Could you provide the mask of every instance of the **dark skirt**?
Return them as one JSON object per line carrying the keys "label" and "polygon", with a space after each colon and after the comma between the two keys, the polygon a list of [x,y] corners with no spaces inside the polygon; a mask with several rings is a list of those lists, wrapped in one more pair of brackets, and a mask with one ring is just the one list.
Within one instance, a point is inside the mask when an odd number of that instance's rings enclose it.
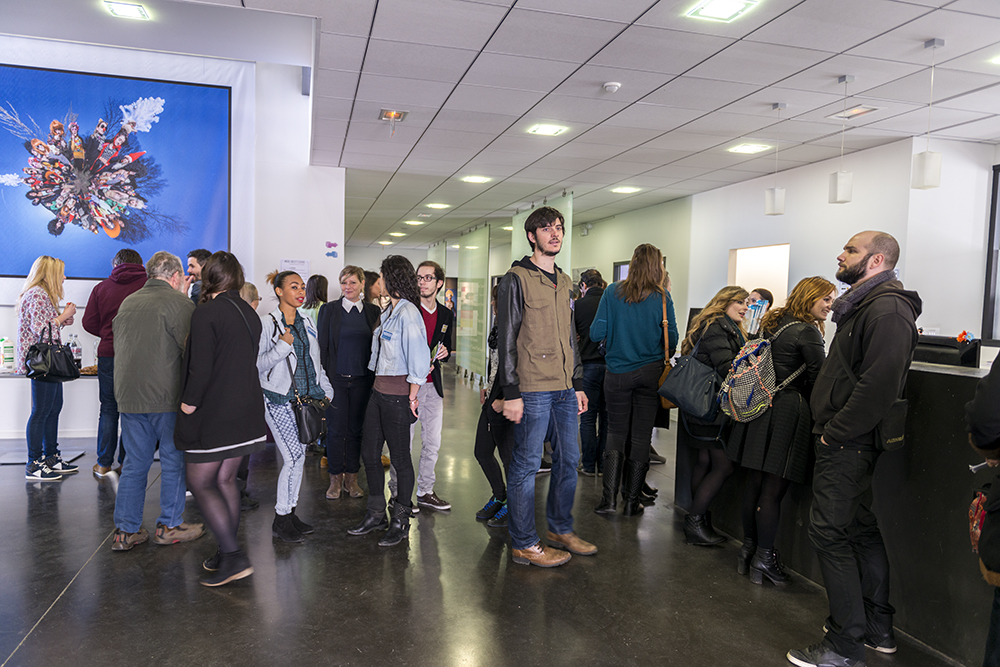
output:
{"label": "dark skirt", "polygon": [[720,411],[714,422],[708,423],[694,419],[678,409],[678,419],[679,425],[677,438],[678,444],[683,444],[691,448],[704,449],[722,449],[728,433],[731,427],[731,420]]}
{"label": "dark skirt", "polygon": [[260,441],[247,444],[237,447],[213,452],[193,452],[189,451],[185,452],[185,463],[204,463],[220,461],[232,458],[238,458],[264,450],[266,446],[265,440]]}
{"label": "dark skirt", "polygon": [[811,419],[808,402],[799,392],[790,388],[777,393],[771,408],[758,418],[748,423],[736,423],[726,443],[727,456],[742,467],[774,474],[797,483],[805,483],[809,476],[812,452]]}

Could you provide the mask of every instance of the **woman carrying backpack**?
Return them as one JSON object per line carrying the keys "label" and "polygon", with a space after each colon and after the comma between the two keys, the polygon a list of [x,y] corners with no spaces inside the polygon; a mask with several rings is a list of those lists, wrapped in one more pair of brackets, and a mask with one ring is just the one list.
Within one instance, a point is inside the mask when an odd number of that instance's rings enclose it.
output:
{"label": "woman carrying backpack", "polygon": [[741,575],[749,572],[753,583],[762,584],[765,577],[778,586],[789,583],[789,576],[782,570],[774,549],[780,514],[780,504],[791,482],[805,483],[808,474],[812,439],[809,395],[825,357],[823,334],[825,321],[836,297],[835,285],[821,276],[801,280],[791,292],[785,306],[770,310],[761,323],[761,338],[770,339],[776,385],[780,385],[797,372],[800,373],[773,397],[772,406],[752,421],[735,424],[726,446],[728,457],[748,471],[742,511],[744,543],[738,557],[737,570]]}

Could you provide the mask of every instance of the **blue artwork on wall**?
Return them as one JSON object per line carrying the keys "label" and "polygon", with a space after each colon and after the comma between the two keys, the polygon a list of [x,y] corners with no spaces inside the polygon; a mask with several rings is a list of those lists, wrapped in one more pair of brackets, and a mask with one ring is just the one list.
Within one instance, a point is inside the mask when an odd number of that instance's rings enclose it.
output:
{"label": "blue artwork on wall", "polygon": [[49,255],[65,261],[67,278],[104,278],[110,273],[113,256],[123,247],[135,248],[145,260],[158,250],[167,250],[183,258],[191,249],[228,250],[230,215],[230,88],[0,65],[0,228],[4,245],[0,251],[0,276],[25,276],[38,255]]}

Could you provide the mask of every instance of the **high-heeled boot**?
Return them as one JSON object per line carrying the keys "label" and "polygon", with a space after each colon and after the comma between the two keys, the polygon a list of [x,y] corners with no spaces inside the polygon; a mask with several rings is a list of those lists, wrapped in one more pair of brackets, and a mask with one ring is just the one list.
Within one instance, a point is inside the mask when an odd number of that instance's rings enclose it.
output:
{"label": "high-heeled boot", "polygon": [[746,575],[749,571],[751,561],[753,558],[757,549],[756,539],[751,537],[745,537],[740,551],[738,555],[737,564],[737,572],[741,575]]}
{"label": "high-heeled boot", "polygon": [[623,516],[631,516],[640,514],[645,510],[640,501],[640,495],[649,466],[649,462],[640,462],[629,459],[625,464],[625,471],[623,489],[624,505]]}
{"label": "high-heeled boot", "polygon": [[782,568],[774,549],[757,549],[750,565],[750,578],[752,583],[760,585],[765,577],[771,581],[775,586],[784,586],[790,584],[790,577]]}
{"label": "high-heeled boot", "polygon": [[685,518],[684,530],[687,543],[692,545],[701,546],[711,546],[719,544],[725,541],[725,537],[717,534],[708,524],[704,515],[698,515],[688,514]]}
{"label": "high-heeled boot", "polygon": [[617,499],[618,489],[621,482],[625,457],[623,452],[614,450],[606,450],[604,455],[603,470],[603,493],[601,501],[594,511],[598,513],[614,514],[617,510]]}
{"label": "high-heeled boot", "polygon": [[410,507],[404,505],[400,502],[396,502],[393,507],[392,512],[392,517],[389,523],[389,527],[386,533],[378,542],[378,546],[393,546],[401,542],[404,538],[408,537],[409,529],[409,520],[412,512]]}

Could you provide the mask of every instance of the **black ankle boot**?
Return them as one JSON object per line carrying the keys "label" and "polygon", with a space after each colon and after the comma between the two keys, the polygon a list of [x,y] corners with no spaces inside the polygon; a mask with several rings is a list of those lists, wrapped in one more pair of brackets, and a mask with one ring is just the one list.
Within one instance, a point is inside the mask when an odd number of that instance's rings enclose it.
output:
{"label": "black ankle boot", "polygon": [[308,535],[314,533],[314,528],[297,517],[295,507],[293,507],[290,514],[292,523],[301,535]]}
{"label": "black ankle boot", "polygon": [[618,489],[621,482],[625,457],[623,452],[612,450],[606,450],[604,455],[603,470],[603,493],[601,501],[594,511],[600,513],[612,514],[617,512],[617,499]]}
{"label": "black ankle boot", "polygon": [[625,465],[625,483],[623,487],[624,507],[623,512],[624,516],[630,516],[641,514],[645,508],[640,501],[640,494],[645,481],[645,477],[650,465],[648,462],[640,462],[629,459]]}
{"label": "black ankle boot", "polygon": [[648,482],[644,482],[642,490],[642,493],[647,496],[654,497],[658,495],[658,489],[651,486]]}
{"label": "black ankle boot", "polygon": [[304,539],[301,534],[296,528],[291,518],[291,514],[285,515],[276,515],[272,525],[272,535],[282,541],[292,543],[302,543]]}
{"label": "black ankle boot", "polygon": [[222,586],[233,581],[247,577],[253,574],[253,569],[248,558],[243,551],[239,550],[235,552],[221,554],[218,569],[200,581],[202,585],[210,587]]}
{"label": "black ankle boot", "polygon": [[746,537],[738,555],[737,566],[737,572],[741,575],[746,575],[749,571],[751,561],[757,549],[756,538]]}
{"label": "black ankle boot", "polygon": [[688,514],[685,519],[684,531],[688,544],[700,546],[711,546],[719,544],[725,541],[725,537],[717,534],[708,524],[704,515],[698,515]]}
{"label": "black ankle boot", "polygon": [[385,511],[378,511],[368,510],[362,522],[347,531],[352,535],[364,535],[377,530],[385,530],[389,523]]}
{"label": "black ankle boot", "polygon": [[750,578],[752,583],[760,585],[765,577],[771,581],[775,586],[784,586],[790,584],[790,576],[784,572],[778,559],[775,549],[757,549],[750,565]]}
{"label": "black ankle boot", "polygon": [[401,542],[404,538],[408,537],[409,529],[409,521],[411,514],[411,508],[402,504],[401,502],[396,502],[393,507],[392,518],[389,523],[389,528],[383,537],[379,540],[378,545],[386,547],[395,545]]}

